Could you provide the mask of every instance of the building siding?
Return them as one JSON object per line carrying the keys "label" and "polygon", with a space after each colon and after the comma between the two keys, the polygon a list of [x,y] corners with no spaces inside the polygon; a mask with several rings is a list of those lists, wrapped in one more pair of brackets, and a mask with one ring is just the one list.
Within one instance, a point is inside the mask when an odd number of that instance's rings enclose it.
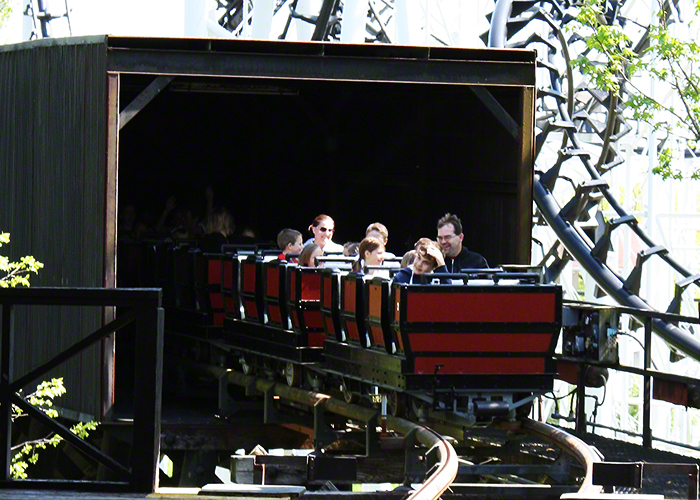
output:
{"label": "building siding", "polygon": [[[32,277],[32,286],[99,287],[104,285],[105,172],[106,168],[106,46],[104,36],[90,39],[48,40],[44,43],[21,44],[3,47],[0,53],[0,231],[11,233],[11,243],[0,250],[14,260],[29,253],[45,264],[39,275]],[[31,308],[22,306],[15,309],[15,350],[14,375],[18,376],[47,360],[101,326],[103,311],[98,308],[60,307]],[[99,415],[101,347],[94,346],[41,379],[63,376],[68,392],[57,405],[92,415]]]}

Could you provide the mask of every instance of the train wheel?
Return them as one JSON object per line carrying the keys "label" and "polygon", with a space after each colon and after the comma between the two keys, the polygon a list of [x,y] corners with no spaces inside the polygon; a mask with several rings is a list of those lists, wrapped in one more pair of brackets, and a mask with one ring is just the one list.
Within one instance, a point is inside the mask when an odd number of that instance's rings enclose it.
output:
{"label": "train wheel", "polygon": [[302,378],[302,367],[291,362],[287,362],[284,373],[287,384],[290,387],[297,387],[301,384]]}
{"label": "train wheel", "polygon": [[407,407],[408,399],[406,394],[402,392],[392,391],[387,396],[388,411],[390,415],[396,417],[400,417],[405,416]]}

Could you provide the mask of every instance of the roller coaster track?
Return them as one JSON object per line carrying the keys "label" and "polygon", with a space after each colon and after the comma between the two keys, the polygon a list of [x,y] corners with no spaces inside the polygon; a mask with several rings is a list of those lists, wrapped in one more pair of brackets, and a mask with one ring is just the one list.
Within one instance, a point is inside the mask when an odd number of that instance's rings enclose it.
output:
{"label": "roller coaster track", "polygon": [[[494,47],[531,48],[536,45],[544,46],[547,57],[538,60],[538,66],[547,70],[550,76],[549,85],[539,89],[539,99],[546,119],[536,140],[536,154],[540,153],[551,132],[558,132],[564,135],[557,162],[546,171],[538,170],[537,159],[533,191],[537,208],[558,239],[546,255],[555,257],[546,270],[547,279],[553,280],[572,256],[594,279],[600,288],[622,305],[645,310],[655,310],[639,295],[642,267],[649,258],[656,255],[684,278],[676,283],[676,294],[666,312],[679,313],[680,295],[687,286],[700,280],[700,275],[694,275],[671,256],[666,248],[654,243],[638,223],[635,217],[627,213],[615,197],[601,175],[622,161],[612,146],[615,138],[613,131],[624,130],[625,125],[615,97],[611,95],[598,96],[596,105],[604,110],[608,117],[606,127],[594,127],[588,110],[582,107],[576,110],[573,70],[563,29],[573,19],[567,11],[571,3],[554,0],[540,1],[496,0],[487,45]],[[638,254],[635,266],[626,279],[613,272],[606,262],[612,231],[621,226],[628,226],[647,247]],[[590,178],[577,184],[574,196],[561,208],[553,194],[563,162],[580,160]],[[653,322],[654,331],[669,344],[695,359],[700,361],[700,341],[689,332],[656,318]],[[577,222],[585,222],[589,217],[588,212],[604,199],[618,216],[605,222],[598,240],[591,246],[576,227]],[[603,141],[603,147],[596,163],[578,135],[584,124],[592,125]],[[522,42],[508,43],[513,35],[532,23],[545,23],[549,30],[549,38],[534,34]],[[561,50],[561,57],[567,66],[561,72],[554,60],[557,50]],[[556,256],[560,241],[571,256]],[[544,97],[553,97],[557,107],[547,107]],[[562,81],[567,81],[567,89],[562,88]],[[605,100],[609,101],[608,107],[602,106]]]}
{"label": "roller coaster track", "polygon": [[[210,365],[194,363],[188,367],[228,383],[246,388],[246,392],[256,391],[269,397],[273,396],[310,408],[322,407],[324,411],[343,416],[356,422],[377,422],[377,410],[336,399],[326,394],[288,386],[270,379],[251,376]],[[409,493],[405,500],[436,500],[451,487],[465,461],[461,459],[449,439],[424,424],[413,422],[405,418],[386,416],[386,428],[405,436],[413,435],[416,442],[437,455],[437,462],[427,474],[421,486]],[[504,431],[503,435],[517,434],[516,439],[522,439],[526,436],[539,442],[545,442],[550,452],[553,447],[579,465],[581,473],[574,473],[574,468],[569,471],[568,482],[559,484],[563,487],[584,494],[600,493],[601,487],[592,484],[593,464],[601,461],[600,457],[584,442],[566,432],[541,422],[525,419],[515,433],[511,430]],[[507,493],[499,493],[499,498],[506,496],[518,498],[535,487],[542,498],[558,498],[560,492],[541,484],[530,481],[511,472],[516,465],[503,464],[506,471],[499,473],[498,466],[488,465],[489,472],[467,472],[468,475],[483,475],[486,482],[497,488],[501,484],[508,484]],[[561,478],[562,461],[550,460],[551,476]],[[486,484],[482,484],[482,495],[490,494]],[[476,429],[474,434],[479,435],[485,429]],[[504,446],[503,450],[516,450],[511,446]],[[480,468],[477,464],[469,463],[473,467]]]}

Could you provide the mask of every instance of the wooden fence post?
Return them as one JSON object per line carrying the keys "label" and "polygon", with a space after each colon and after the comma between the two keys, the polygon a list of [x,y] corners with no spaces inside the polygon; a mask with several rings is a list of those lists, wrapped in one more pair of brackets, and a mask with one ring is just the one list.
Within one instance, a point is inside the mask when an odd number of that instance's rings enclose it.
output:
{"label": "wooden fence post", "polygon": [[134,429],[131,465],[132,473],[132,486],[136,491],[153,492],[158,484],[158,469],[160,446],[161,396],[163,364],[163,345],[164,311],[160,306],[160,299],[157,305],[152,303],[147,307],[139,307],[136,322],[136,344],[135,361],[136,365],[134,403]]}

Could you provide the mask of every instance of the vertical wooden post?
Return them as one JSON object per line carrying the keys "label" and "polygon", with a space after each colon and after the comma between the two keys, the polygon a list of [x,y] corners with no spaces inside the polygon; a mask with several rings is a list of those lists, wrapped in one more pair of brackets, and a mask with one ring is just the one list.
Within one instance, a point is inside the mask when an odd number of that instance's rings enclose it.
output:
{"label": "vertical wooden post", "polygon": [[164,311],[160,306],[160,297],[157,306],[151,302],[148,307],[139,307],[136,323],[136,348],[135,359],[136,365],[134,403],[134,426],[132,458],[132,485],[135,491],[154,492],[158,484],[158,468],[160,448],[162,373],[163,369],[163,339]]}
{"label": "vertical wooden post", "polygon": [[652,317],[646,317],[644,323],[645,336],[644,347],[644,375],[643,398],[643,430],[642,434],[643,440],[643,446],[646,448],[652,448],[651,412],[651,376],[649,372],[651,365],[651,360],[652,352],[651,348],[652,338]]}
{"label": "vertical wooden post", "polygon": [[0,368],[0,475],[0,480],[10,480],[10,474],[11,455],[10,450],[11,444],[12,416],[12,405],[10,399],[10,385],[13,367],[13,349],[14,333],[12,330],[12,313],[13,305],[5,301],[2,305],[1,343],[0,346],[1,351]]}
{"label": "vertical wooden post", "polygon": [[[522,102],[522,124],[519,128],[518,140],[520,144],[519,158],[520,166],[518,173],[517,207],[532,205],[532,189],[534,173],[534,129],[536,92],[534,86],[524,86],[522,90],[521,98]],[[531,243],[530,236],[532,232],[532,218],[527,210],[522,210],[520,216],[515,222],[517,230],[516,239],[517,244],[516,249],[515,262],[522,264],[529,264],[531,257]]]}
{"label": "vertical wooden post", "polygon": [[[103,287],[108,288],[116,288],[117,231],[117,182],[119,139],[119,109],[120,77],[119,73],[108,72],[107,77],[107,144],[105,198],[105,238],[104,242]],[[101,416],[104,417],[110,410],[114,402],[114,375],[115,335],[110,335],[102,341],[101,346],[102,363],[101,384]],[[108,323],[116,317],[116,311],[114,307],[104,307],[104,324]]]}

